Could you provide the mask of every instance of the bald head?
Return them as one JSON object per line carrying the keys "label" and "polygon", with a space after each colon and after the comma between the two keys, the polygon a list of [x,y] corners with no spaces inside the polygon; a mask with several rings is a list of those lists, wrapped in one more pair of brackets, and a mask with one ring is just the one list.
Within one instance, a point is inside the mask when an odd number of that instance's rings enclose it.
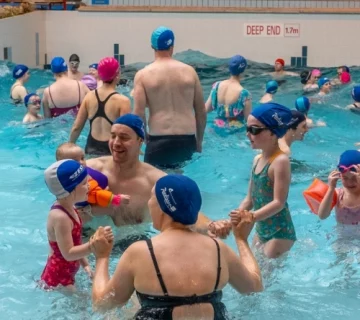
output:
{"label": "bald head", "polygon": [[72,159],[76,161],[81,162],[84,160],[85,155],[83,149],[79,146],[75,144],[70,142],[67,142],[62,144],[57,148],[56,153],[56,159],[57,161],[65,159]]}

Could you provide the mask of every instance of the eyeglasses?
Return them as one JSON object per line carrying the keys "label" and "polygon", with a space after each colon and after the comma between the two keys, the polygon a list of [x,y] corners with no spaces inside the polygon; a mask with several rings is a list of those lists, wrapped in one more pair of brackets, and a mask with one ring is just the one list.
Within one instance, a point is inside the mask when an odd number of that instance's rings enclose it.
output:
{"label": "eyeglasses", "polygon": [[353,172],[357,172],[357,167],[355,165],[351,165],[347,167],[342,165],[340,166],[338,166],[338,168],[339,172],[343,174],[349,171]]}
{"label": "eyeglasses", "polygon": [[265,127],[250,126],[246,126],[246,132],[248,132],[252,135],[257,135],[261,133],[261,132],[265,130],[269,130],[269,128]]}
{"label": "eyeglasses", "polygon": [[31,101],[27,104],[31,105],[29,104],[34,105],[41,104],[41,100],[40,99],[36,99],[36,100]]}

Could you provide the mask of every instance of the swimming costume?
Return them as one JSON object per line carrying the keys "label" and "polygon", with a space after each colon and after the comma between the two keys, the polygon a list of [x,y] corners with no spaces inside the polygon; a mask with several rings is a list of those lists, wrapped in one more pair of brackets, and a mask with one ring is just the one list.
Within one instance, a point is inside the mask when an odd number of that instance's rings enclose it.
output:
{"label": "swimming costume", "polygon": [[160,296],[144,294],[137,291],[136,292],[141,308],[135,316],[135,320],[155,320],[162,319],[171,320],[174,308],[180,306],[209,303],[213,306],[214,312],[214,319],[219,320],[226,319],[226,310],[224,305],[221,301],[222,297],[222,290],[217,291],[221,273],[220,252],[220,248],[218,242],[214,239],[217,249],[218,260],[217,275],[214,291],[208,294],[198,296],[195,294],[191,296],[170,296],[167,289],[160,271],[154,252],[151,239],[146,240],[159,282],[163,291],[164,295]]}
{"label": "swimming costume", "polygon": [[186,161],[191,160],[193,154],[196,150],[196,139],[195,135],[169,135],[155,136],[149,135],[148,138],[146,147],[145,152],[144,162],[148,163],[156,167],[161,168],[173,168],[173,169],[182,167]]}
{"label": "swimming costume", "polygon": [[57,117],[61,115],[66,114],[68,113],[73,115],[76,116],[80,107],[81,103],[81,98],[80,85],[78,81],[77,82],[78,86],[79,100],[78,104],[75,106],[63,108],[60,108],[56,107],[56,106],[51,95],[51,90],[50,92],[51,85],[49,88],[49,95],[51,100],[54,107],[50,109],[51,116],[52,118]]}
{"label": "swimming costume", "polygon": [[[108,117],[105,112],[105,106],[108,101],[113,95],[118,94],[118,92],[113,92],[108,95],[104,101],[100,100],[97,89],[95,90],[95,94],[98,104],[98,108],[93,118],[89,120],[90,124],[90,128],[85,149],[85,153],[88,154],[96,155],[100,156],[105,155],[111,155],[110,149],[108,145],[108,141],[100,141],[96,139],[92,136],[92,125],[94,120],[99,117],[103,118],[112,126],[113,122]],[[110,128],[109,131],[110,133]]]}
{"label": "swimming costume", "polygon": [[[256,232],[261,242],[264,243],[272,239],[286,239],[296,241],[296,235],[294,226],[292,221],[287,201],[284,208],[274,215],[262,221],[256,222]],[[274,200],[274,189],[273,182],[268,175],[268,171],[271,164],[276,157],[283,153],[277,153],[272,157],[259,174],[254,173],[261,157],[260,156],[252,171],[252,181],[251,196],[253,204],[253,210],[258,210]]]}
{"label": "swimming costume", "polygon": [[248,100],[251,100],[251,95],[248,90],[244,89],[241,91],[239,97],[237,101],[229,105],[223,104],[218,104],[218,89],[221,82],[216,82],[213,86],[211,93],[211,101],[212,109],[217,111],[217,116],[215,120],[215,124],[217,127],[226,128],[238,129],[243,127],[245,122],[244,115],[245,102]]}
{"label": "swimming costume", "polygon": [[338,197],[338,201],[335,208],[336,218],[337,222],[342,224],[353,225],[358,225],[360,222],[360,205],[353,207],[349,207],[343,204],[344,193],[344,189],[343,188],[339,188],[337,189]]}
{"label": "swimming costume", "polygon": [[[75,281],[75,276],[80,267],[80,260],[72,261],[68,261],[63,257],[56,241],[49,241],[49,244],[53,251],[52,255],[47,258],[47,263],[41,276],[41,280],[45,283],[47,289],[61,285],[63,286],[74,285]],[[81,237],[82,223],[81,219],[79,215],[78,216],[80,223],[75,220],[71,215],[63,206],[59,205],[53,205],[50,210],[58,209],[66,213],[73,223],[72,236],[74,246],[81,245],[82,241]]]}
{"label": "swimming costume", "polygon": [[13,86],[10,93],[10,98],[13,102],[15,105],[20,104],[23,102],[21,98],[15,99],[12,97],[12,93],[15,87],[20,86],[22,85],[19,84],[17,84]]}

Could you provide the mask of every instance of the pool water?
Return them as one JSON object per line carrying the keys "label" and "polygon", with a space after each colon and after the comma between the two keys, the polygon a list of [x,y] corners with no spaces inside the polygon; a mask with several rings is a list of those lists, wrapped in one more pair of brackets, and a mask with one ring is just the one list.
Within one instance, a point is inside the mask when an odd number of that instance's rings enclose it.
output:
{"label": "pool water", "polygon": [[[325,121],[328,127],[312,129],[302,142],[298,142],[293,145],[292,161],[293,175],[288,201],[297,233],[298,240],[288,257],[270,262],[260,258],[260,264],[263,272],[265,289],[264,293],[248,296],[240,296],[229,286],[224,290],[225,302],[231,315],[236,319],[315,319],[357,319],[360,307],[359,246],[360,232],[356,226],[343,230],[337,226],[333,215],[325,221],[321,221],[309,211],[302,196],[302,191],[307,188],[316,176],[326,180],[328,174],[335,166],[340,153],[353,147],[354,143],[360,140],[359,130],[360,116],[342,109],[351,102],[350,85],[333,92],[325,104],[313,104],[310,114],[311,119]],[[68,140],[73,118],[56,119],[33,129],[21,124],[26,108],[13,106],[9,100],[9,91],[12,81],[10,71],[13,65],[0,62],[0,150],[2,185],[0,192],[2,206],[0,235],[0,319],[105,319],[91,312],[91,283],[81,270],[77,276],[78,293],[70,297],[57,292],[45,292],[37,288],[37,283],[46,262],[48,251],[46,221],[49,208],[54,200],[44,184],[43,170],[53,162],[56,146]],[[230,210],[236,207],[246,194],[252,161],[256,151],[252,151],[244,134],[221,137],[214,132],[211,126],[215,113],[208,116],[203,152],[184,168],[184,173],[197,181],[203,194],[203,211],[213,219],[226,218]],[[193,65],[199,74],[207,98],[213,81],[227,78],[226,60],[213,58],[199,52],[190,51],[176,55],[177,58]],[[272,70],[271,66],[251,62],[242,84],[252,93],[254,103],[260,99],[269,76],[263,74]],[[277,101],[293,109],[295,99],[302,94],[299,78],[293,77],[282,85],[275,97]],[[31,90],[50,84],[53,80],[49,71],[33,70],[27,87]],[[125,67],[123,78],[133,79],[136,70],[143,65]],[[353,67],[352,74],[354,83],[360,79],[360,68]],[[85,145],[88,129],[87,125],[78,142],[81,146]],[[329,77],[336,77],[336,68],[322,71]],[[119,256],[112,255],[111,270],[115,269]],[[236,250],[232,235],[226,242]],[[114,319],[119,312],[108,314],[107,319]],[[128,95],[131,88],[123,87],[121,91]]]}

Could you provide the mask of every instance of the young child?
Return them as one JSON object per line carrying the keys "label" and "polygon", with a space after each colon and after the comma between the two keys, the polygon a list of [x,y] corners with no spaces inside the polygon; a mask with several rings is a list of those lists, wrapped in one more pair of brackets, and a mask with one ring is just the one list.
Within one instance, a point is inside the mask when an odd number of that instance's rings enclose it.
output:
{"label": "young child", "polygon": [[250,115],[247,122],[247,135],[253,149],[259,149],[263,152],[255,157],[251,174],[251,178],[247,195],[239,207],[239,211],[252,209],[253,218],[256,223],[256,234],[254,238],[254,243],[258,245],[262,245],[265,255],[270,258],[277,258],[291,248],[296,240],[295,230],[288,207],[287,200],[291,178],[290,162],[288,156],[281,151],[279,147],[278,140],[284,136],[287,131],[293,115],[289,109],[281,105],[274,103],[266,103],[255,108]]}
{"label": "young child", "polygon": [[330,79],[329,79],[325,77],[319,79],[318,84],[320,90],[318,94],[320,96],[324,96],[330,93],[331,91],[331,86]]}
{"label": "young child", "polygon": [[[335,192],[338,200],[335,206],[335,213],[337,222],[341,224],[354,225],[358,225],[360,222],[360,175],[359,177],[360,169],[360,152],[356,150],[348,150],[341,154],[337,168],[337,170],[331,172],[328,178],[328,182],[329,188],[320,204],[318,215],[320,219],[325,219],[329,217],[332,209],[331,204]],[[341,188],[336,188],[337,182],[340,178],[344,187]]]}
{"label": "young child", "polygon": [[265,103],[269,102],[273,100],[273,97],[276,93],[278,89],[278,84],[276,81],[272,80],[273,81],[268,81],[266,85],[266,91],[263,97],[261,98],[260,103]]}
{"label": "young child", "polygon": [[[82,202],[75,204],[78,209],[86,207],[85,211],[91,218],[91,208],[88,204],[98,205],[103,207],[107,207],[111,205],[116,207],[123,203],[124,204],[128,204],[130,201],[130,196],[122,194],[116,195],[106,189],[108,185],[108,181],[107,177],[100,172],[93,169],[87,167],[87,171],[90,177],[88,180],[89,187],[89,191],[87,201]],[[86,168],[85,154],[82,148],[81,148],[75,144],[67,142],[59,146],[56,151],[56,159],[57,161],[65,159],[72,159],[78,162]],[[88,221],[89,217],[83,217],[83,218]]]}
{"label": "young child", "polygon": [[[86,257],[92,252],[91,240],[83,245],[81,236],[82,226],[82,222],[74,207],[75,202],[84,201],[87,197],[88,189],[86,168],[76,161],[66,159],[55,163],[45,170],[45,181],[49,190],[57,199],[50,210],[47,223],[47,231],[50,248],[50,253],[44,270],[41,277],[45,289],[51,289],[61,285],[70,289],[74,290],[75,276],[81,265],[91,278],[92,272]],[[113,237],[112,232],[110,227],[106,227],[106,233],[108,241],[112,241]]]}
{"label": "young child", "polygon": [[27,108],[27,112],[23,119],[23,123],[29,123],[36,122],[43,119],[43,118],[39,113],[39,112],[41,108],[41,101],[40,97],[36,94],[35,93],[31,93],[27,95],[26,95],[24,99],[24,103],[26,108]]}

